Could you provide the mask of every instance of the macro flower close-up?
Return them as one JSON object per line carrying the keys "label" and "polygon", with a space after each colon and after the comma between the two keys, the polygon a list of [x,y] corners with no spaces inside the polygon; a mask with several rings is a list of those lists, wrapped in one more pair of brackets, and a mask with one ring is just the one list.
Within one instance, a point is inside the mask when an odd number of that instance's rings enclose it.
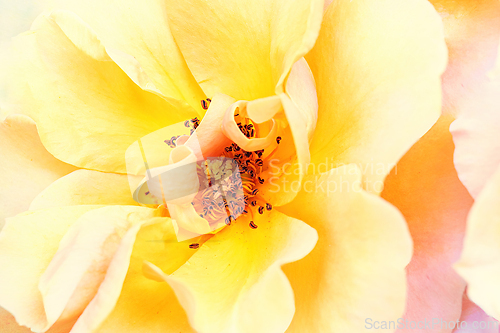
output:
{"label": "macro flower close-up", "polygon": [[[500,163],[498,117],[498,46],[500,39],[499,1],[355,0],[88,0],[0,2],[2,26],[12,28],[0,54],[0,333],[47,332],[51,333],[276,332],[408,332],[418,329],[427,332],[484,332],[471,322],[497,325],[500,316],[494,296],[500,291],[498,260],[500,233],[498,175],[491,178]],[[480,239],[488,231],[487,243]]]}

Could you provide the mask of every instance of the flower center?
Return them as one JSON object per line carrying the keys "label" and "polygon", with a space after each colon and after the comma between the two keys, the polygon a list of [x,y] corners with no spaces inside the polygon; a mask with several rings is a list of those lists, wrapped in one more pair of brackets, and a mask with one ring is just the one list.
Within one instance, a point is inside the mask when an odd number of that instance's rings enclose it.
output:
{"label": "flower center", "polygon": [[[208,179],[208,187],[201,184],[200,189],[194,200],[193,204],[198,214],[212,225],[223,221],[229,226],[238,216],[251,214],[249,226],[254,229],[258,227],[253,221],[254,210],[260,214],[272,210],[272,205],[259,195],[259,185],[263,185],[266,181],[262,174],[269,161],[278,149],[281,137],[276,136],[276,144],[269,148],[252,151],[247,151],[243,149],[234,142],[225,148],[221,159],[209,159],[198,164],[199,179]],[[242,116],[237,108],[234,115],[235,121],[240,131],[249,139],[257,138],[258,130],[257,125],[250,119]],[[232,177],[235,172],[239,172],[239,177]],[[194,129],[198,125],[194,122]],[[244,192],[241,193],[241,186]]]}

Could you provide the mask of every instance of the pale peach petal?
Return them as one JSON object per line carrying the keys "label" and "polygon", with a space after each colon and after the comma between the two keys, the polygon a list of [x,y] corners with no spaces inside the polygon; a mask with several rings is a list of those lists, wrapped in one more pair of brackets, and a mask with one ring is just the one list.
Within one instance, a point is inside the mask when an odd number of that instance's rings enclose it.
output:
{"label": "pale peach petal", "polygon": [[456,270],[467,282],[467,294],[470,299],[484,310],[489,315],[497,319],[500,319],[500,286],[498,282],[500,274],[500,167],[489,181],[477,198],[468,216],[466,234],[464,242],[464,247],[460,259],[455,265]]}
{"label": "pale peach petal", "polygon": [[120,331],[133,333],[154,332],[194,332],[188,322],[187,317],[170,286],[166,282],[159,283],[162,279],[151,275],[156,273],[147,271],[146,262],[154,264],[169,275],[185,263],[198,250],[190,248],[188,244],[197,243],[202,247],[204,242],[210,236],[205,236],[192,240],[177,243],[175,231],[168,221],[161,222],[143,227],[138,233],[132,254],[128,271],[115,307],[106,319],[95,332],[100,333],[113,333]]}
{"label": "pale peach petal", "polygon": [[[0,307],[0,326],[2,330],[2,333],[33,333],[30,329],[24,326],[19,326],[12,315],[4,309]],[[48,333],[66,333],[70,331],[73,324],[72,322],[68,322],[60,325],[56,325],[46,332]]]}
{"label": "pale peach petal", "polygon": [[473,197],[477,197],[485,185],[487,181],[495,172],[500,163],[500,111],[500,55],[498,55],[496,68],[485,78],[483,83],[477,87],[474,97],[462,102],[459,115],[450,127],[456,147],[454,161],[460,178]]}
{"label": "pale peach petal", "polygon": [[452,114],[456,116],[461,114],[466,109],[470,107],[471,100],[481,101],[481,85],[487,80],[487,74],[494,65],[497,54],[500,38],[500,3],[496,0],[430,0],[442,18],[444,25],[445,37],[448,48],[449,58],[448,66],[442,77],[443,85],[443,112]]}
{"label": "pale peach petal", "polygon": [[130,206],[110,206],[93,210],[81,216],[69,229],[60,242],[59,248],[41,278],[38,285],[42,296],[48,323],[44,330],[49,328],[58,320],[65,321],[69,319],[75,319],[80,315],[96,294],[107,273],[109,267],[119,248],[124,237],[129,229],[142,224],[158,215],[158,212],[153,209]]}
{"label": "pale peach petal", "polygon": [[43,189],[59,178],[77,169],[54,158],[45,148],[40,141],[35,124],[30,118],[22,115],[9,115],[0,125],[0,168],[0,182],[2,190],[0,194],[0,231],[4,224],[4,219],[20,213],[28,209],[31,202]]}
{"label": "pale peach petal", "polygon": [[25,213],[9,219],[8,220],[0,235],[0,305],[13,314],[19,324],[39,331],[46,327],[47,321],[43,304],[42,296],[38,288],[38,282],[58,249],[59,243],[70,227],[81,215],[101,206],[72,206]]}

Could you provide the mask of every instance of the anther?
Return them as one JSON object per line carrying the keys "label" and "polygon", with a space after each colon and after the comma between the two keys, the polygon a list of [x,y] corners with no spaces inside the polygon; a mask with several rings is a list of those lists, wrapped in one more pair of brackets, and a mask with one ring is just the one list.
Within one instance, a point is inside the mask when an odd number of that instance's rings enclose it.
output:
{"label": "anther", "polygon": [[266,203],[266,208],[268,211],[272,210],[273,207],[272,206],[270,203]]}
{"label": "anther", "polygon": [[203,109],[206,110],[209,108],[210,101],[208,100],[210,99],[205,99],[207,100],[201,100],[201,104]]}
{"label": "anther", "polygon": [[199,243],[193,243],[189,245],[189,248],[194,249],[198,249],[199,247]]}
{"label": "anther", "polygon": [[275,138],[277,139],[276,140],[277,144],[280,144],[280,142],[282,138],[279,136]]}
{"label": "anther", "polygon": [[261,205],[258,209],[259,214],[263,214],[264,210],[264,207],[262,206]]}
{"label": "anther", "polygon": [[258,227],[252,220],[249,224],[249,225],[252,229],[256,229]]}

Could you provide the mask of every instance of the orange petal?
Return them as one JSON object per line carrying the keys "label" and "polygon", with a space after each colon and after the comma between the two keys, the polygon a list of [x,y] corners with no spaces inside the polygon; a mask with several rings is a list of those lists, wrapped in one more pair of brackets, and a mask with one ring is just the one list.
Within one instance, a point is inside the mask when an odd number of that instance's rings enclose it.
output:
{"label": "orange petal", "polygon": [[[452,268],[452,264],[458,259],[461,253],[467,215],[473,201],[458,178],[453,163],[454,145],[448,128],[453,118],[448,116],[440,118],[436,125],[409,150],[387,178],[382,196],[398,208],[406,218],[414,244],[414,255],[407,269],[409,290],[405,318],[410,321],[418,321],[424,318],[440,318],[444,321],[455,321],[460,318],[462,296],[465,288],[465,283]],[[426,330],[426,332],[442,332],[439,325]]]}

